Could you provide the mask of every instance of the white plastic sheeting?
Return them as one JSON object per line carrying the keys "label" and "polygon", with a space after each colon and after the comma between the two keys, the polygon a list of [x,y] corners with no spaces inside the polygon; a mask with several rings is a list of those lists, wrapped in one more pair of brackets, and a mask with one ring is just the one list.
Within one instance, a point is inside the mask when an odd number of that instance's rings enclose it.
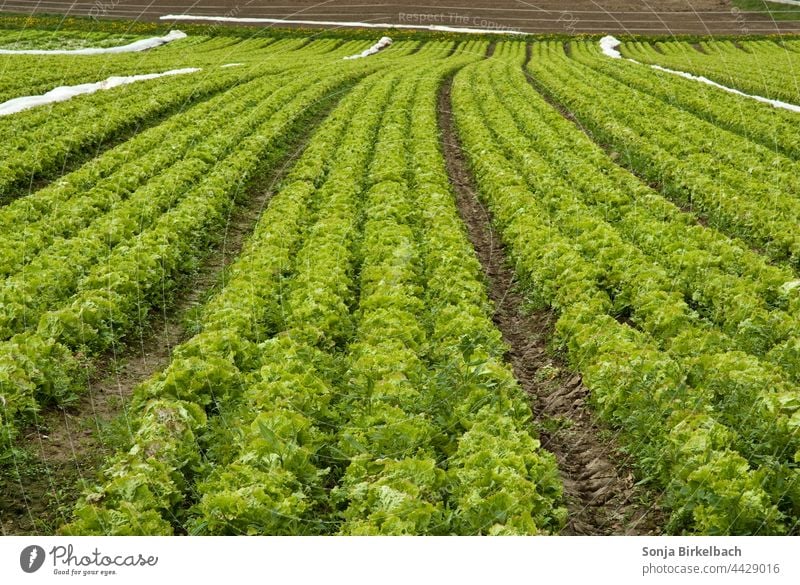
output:
{"label": "white plastic sheeting", "polygon": [[[649,65],[652,69],[668,73],[709,85],[727,92],[760,102],[768,104],[774,107],[800,113],[800,106],[778,100],[771,99],[756,95],[748,94],[739,90],[718,83],[703,76],[697,76],[690,73],[666,68],[659,65]],[[617,48],[620,44],[619,40],[612,36],[607,36],[600,40],[600,44],[602,52],[609,57],[618,59],[623,58]],[[624,59],[641,65],[642,63],[633,59]]]}
{"label": "white plastic sheeting", "polygon": [[669,73],[710,85],[723,90],[727,92],[768,104],[774,107],[788,110],[800,113],[800,106],[777,100],[771,99],[756,95],[748,94],[734,88],[722,85],[702,76],[698,76],[685,72],[665,68],[658,65],[650,65],[653,69]]}
{"label": "white plastic sheeting", "polygon": [[36,96],[26,96],[12,99],[0,104],[0,116],[14,114],[32,108],[52,103],[66,101],[76,96],[93,93],[136,82],[170,76],[193,73],[201,70],[197,68],[185,68],[154,74],[148,74],[119,77],[111,77],[100,82],[58,87],[44,94]]}
{"label": "white plastic sheeting", "polygon": [[360,28],[428,30],[432,31],[464,33],[522,35],[527,34],[520,31],[510,30],[504,28],[490,29],[466,27],[456,27],[440,25],[406,24],[375,23],[363,22],[333,21],[305,20],[298,20],[267,18],[199,16],[189,15],[166,15],[159,18],[168,21],[202,21],[259,24],[272,24],[303,25]]}
{"label": "white plastic sheeting", "polygon": [[600,40],[600,46],[603,54],[612,58],[618,59],[622,58],[621,53],[616,49],[620,44],[619,40],[612,36],[609,35],[604,37]]}
{"label": "white plastic sheeting", "polygon": [[35,55],[87,55],[110,54],[134,52],[138,52],[151,49],[168,43],[180,39],[186,38],[186,34],[178,30],[174,30],[162,37],[156,37],[139,40],[123,46],[104,48],[88,48],[69,50],[46,50],[42,49],[20,50],[0,49],[0,54]]}
{"label": "white plastic sheeting", "polygon": [[358,54],[344,57],[344,60],[351,60],[355,59],[364,58],[376,54],[385,48],[392,44],[392,39],[386,36],[384,36],[376,43],[374,45]]}

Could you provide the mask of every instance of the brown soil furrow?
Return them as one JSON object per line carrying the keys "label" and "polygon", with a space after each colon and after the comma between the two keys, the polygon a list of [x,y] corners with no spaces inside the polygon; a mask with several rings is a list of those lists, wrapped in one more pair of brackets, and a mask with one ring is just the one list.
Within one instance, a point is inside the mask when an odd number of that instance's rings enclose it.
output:
{"label": "brown soil furrow", "polygon": [[[598,423],[588,406],[589,391],[582,384],[580,376],[568,370],[560,360],[547,352],[547,345],[557,317],[549,310],[525,311],[525,297],[517,290],[513,270],[507,265],[504,245],[492,227],[491,213],[478,201],[475,185],[457,137],[450,103],[451,80],[444,85],[440,95],[439,116],[447,168],[455,192],[460,213],[467,227],[468,234],[483,267],[489,283],[489,295],[495,306],[494,320],[510,348],[508,356],[518,382],[532,398],[534,414],[543,446],[556,456],[562,476],[570,519],[563,534],[578,535],[602,535],[617,534],[638,535],[659,533],[661,519],[656,496],[644,493],[636,486],[630,467],[604,427]],[[645,506],[639,502],[645,497],[653,505]]]}

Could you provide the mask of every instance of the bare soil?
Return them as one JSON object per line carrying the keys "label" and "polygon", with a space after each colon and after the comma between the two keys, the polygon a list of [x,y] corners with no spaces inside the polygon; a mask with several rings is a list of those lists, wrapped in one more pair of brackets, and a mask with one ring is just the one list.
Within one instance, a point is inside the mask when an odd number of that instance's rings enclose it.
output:
{"label": "bare soil", "polygon": [[50,13],[75,15],[92,15],[99,18],[125,18],[154,21],[161,15],[176,14],[240,17],[260,17],[302,20],[349,21],[403,24],[441,25],[502,30],[511,29],[534,33],[600,33],[604,32],[648,34],[749,34],[800,31],[800,21],[775,21],[764,13],[741,12],[727,0],[605,0],[542,0],[534,3],[508,0],[429,0],[424,3],[351,0],[299,0],[291,2],[284,0],[168,0],[117,0],[105,2],[94,0],[45,0],[34,2],[27,0],[4,0],[0,5],[1,11],[21,13]]}
{"label": "bare soil", "polygon": [[563,534],[576,535],[645,535],[658,534],[663,523],[657,497],[637,486],[629,464],[616,445],[611,432],[596,420],[588,404],[589,393],[578,374],[569,370],[559,358],[549,353],[547,348],[556,320],[554,313],[548,310],[527,311],[525,299],[517,288],[513,271],[507,264],[504,244],[492,228],[491,214],[479,201],[473,179],[459,143],[450,106],[451,81],[447,81],[440,94],[439,117],[448,172],[456,194],[458,207],[489,283],[489,293],[495,307],[494,320],[510,349],[508,357],[518,381],[530,396],[543,447],[555,455],[562,475],[570,518]]}

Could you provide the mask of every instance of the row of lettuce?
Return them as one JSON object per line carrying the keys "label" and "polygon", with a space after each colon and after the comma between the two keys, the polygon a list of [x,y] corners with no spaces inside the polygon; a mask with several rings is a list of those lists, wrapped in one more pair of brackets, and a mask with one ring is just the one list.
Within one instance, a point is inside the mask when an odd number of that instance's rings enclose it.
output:
{"label": "row of lettuce", "polygon": [[89,489],[76,509],[76,520],[61,530],[68,534],[496,534],[529,534],[557,532],[566,520],[554,457],[543,452],[529,430],[530,408],[503,359],[504,346],[494,326],[478,263],[455,209],[437,133],[437,93],[444,78],[485,53],[486,43],[472,42],[450,53],[420,51],[412,64],[372,75],[356,86],[317,131],[266,210],[224,288],[206,305],[200,333],[177,349],[169,367],[136,389],[131,446],[108,461],[101,483]]}
{"label": "row of lettuce", "polygon": [[[436,97],[443,80],[455,74],[452,93],[454,117],[478,185],[530,299],[557,311],[556,342],[592,392],[593,405],[634,457],[642,479],[663,493],[671,532],[714,534],[781,534],[795,531],[800,513],[800,293],[794,134],[789,117],[718,91],[698,97],[691,82],[632,63],[607,59],[588,43],[498,43],[492,59],[481,61],[486,42],[394,46],[395,54],[334,68],[307,66],[301,82],[291,69],[268,66],[225,71],[197,104],[0,211],[2,271],[0,330],[6,364],[1,381],[4,441],[42,403],[63,401],[79,389],[83,373],[76,355],[103,353],[147,322],[147,312],[170,298],[178,275],[195,269],[251,176],[279,159],[321,100],[361,80],[321,125],[275,195],[221,291],[204,308],[200,333],[176,349],[171,365],[135,390],[130,445],[107,460],[99,483],[88,488],[64,534],[529,534],[557,532],[566,520],[555,461],[529,432],[530,410],[507,365],[474,257],[455,208],[437,134]],[[609,155],[544,100],[538,89],[608,148]],[[658,188],[649,188],[620,163]]]}
{"label": "row of lettuce", "polygon": [[[337,61],[364,48],[365,42],[327,40],[308,42],[302,39],[256,39],[245,41],[220,37],[186,48],[166,46],[152,51],[147,58],[128,55],[76,58],[8,56],[0,86],[0,101],[22,95],[39,95],[58,86],[100,81],[110,76],[160,72],[187,67],[202,68],[194,74],[139,82],[108,91],[103,91],[53,106],[36,108],[0,118],[0,203],[30,194],[32,185],[61,176],[66,165],[75,165],[104,150],[109,143],[118,142],[161,122],[173,115],[253,77],[312,67],[328,61]],[[395,54],[402,55],[409,47],[394,47]],[[171,58],[172,52],[180,55],[180,59]],[[131,62],[117,63],[121,57]],[[238,64],[230,68],[220,66]]]}
{"label": "row of lettuce", "polygon": [[[548,94],[564,103],[580,120],[581,124],[617,153],[617,160],[660,187],[660,191],[686,210],[696,210],[707,222],[707,231],[696,227],[695,245],[688,256],[687,237],[659,238],[656,244],[639,229],[638,243],[663,258],[659,262],[673,266],[672,277],[685,281],[682,293],[699,313],[739,339],[742,348],[780,366],[794,383],[798,381],[796,353],[800,307],[797,273],[798,266],[796,224],[799,212],[790,182],[758,175],[773,161],[752,159],[749,173],[738,166],[741,151],[760,148],[743,137],[718,128],[684,110],[669,105],[604,73],[608,61],[574,52],[575,59],[566,59],[562,50],[547,46],[528,66],[535,79]],[[657,131],[632,139],[642,127],[636,116],[647,114],[663,120],[669,131],[682,131],[683,151],[673,155],[674,137]],[[593,108],[588,104],[593,96],[612,92],[631,106],[621,107],[610,101],[602,108]],[[571,75],[573,90],[583,92],[581,98],[560,89],[565,75]],[[723,249],[709,241],[725,239],[721,234],[730,235],[733,245]],[[717,265],[740,279],[736,280],[710,271]],[[794,167],[796,162],[773,152],[773,159]],[[744,174],[749,178],[749,189],[742,192],[739,182]],[[634,74],[642,75],[635,65],[620,63],[618,69],[634,68]],[[714,140],[715,153],[707,152],[709,137]],[[635,189],[638,183],[631,178],[626,188]],[[757,253],[747,250],[760,244],[764,246]],[[691,213],[684,215],[685,221],[696,222]],[[757,114],[760,106],[747,105]]]}
{"label": "row of lettuce", "polygon": [[[713,534],[785,533],[793,529],[800,514],[800,401],[797,394],[800,303],[792,269],[773,266],[742,243],[704,225],[621,168],[570,121],[561,116],[532,88],[521,67],[527,62],[524,44],[505,43],[498,47],[493,59],[464,69],[455,79],[452,99],[460,134],[482,193],[509,248],[518,273],[533,299],[558,311],[557,340],[590,389],[598,414],[621,433],[626,450],[635,456],[641,475],[665,494],[665,507],[672,512],[667,531]],[[581,123],[625,138],[625,144],[611,144],[630,158],[647,148],[648,137],[627,128],[627,121],[641,115],[640,100],[614,99],[599,73],[590,79],[557,45],[534,47],[528,67],[533,81],[572,110]],[[638,120],[636,124],[667,117],[662,113]],[[602,124],[584,112],[598,112]]]}
{"label": "row of lettuce", "polygon": [[[741,239],[776,262],[788,264],[796,270],[800,265],[800,239],[795,228],[800,206],[796,193],[796,177],[790,175],[797,163],[784,156],[626,84],[576,59],[568,58],[561,45],[544,43],[534,46],[535,58],[531,59],[529,69],[542,90],[580,119],[581,123],[597,140],[615,151],[621,162],[650,183],[656,185],[673,200],[703,216],[709,225]],[[652,125],[649,120],[659,120],[659,125]]]}
{"label": "row of lettuce", "polygon": [[34,28],[22,29],[0,28],[0,48],[8,50],[49,49],[73,49],[91,47],[111,47],[124,45],[145,38],[140,35],[123,34],[107,32],[81,31],[47,31]]}
{"label": "row of lettuce", "polygon": [[147,326],[151,310],[168,306],[180,277],[196,270],[210,245],[219,239],[233,205],[242,197],[250,180],[281,159],[312,118],[344,89],[368,72],[373,65],[352,64],[332,73],[319,66],[300,79],[293,72],[256,76],[249,72],[219,74],[234,89],[186,109],[166,122],[166,129],[156,126],[42,189],[3,208],[3,232],[10,244],[4,247],[4,280],[0,288],[3,327],[0,342],[2,412],[2,458],[8,457],[16,432],[44,405],[69,401],[86,386],[87,368],[91,360]]}
{"label": "row of lettuce", "polygon": [[[5,184],[61,160],[90,141],[100,142],[104,149],[86,163],[27,194],[13,189],[13,200],[0,209],[0,361],[0,460],[9,459],[17,432],[32,421],[42,406],[67,404],[85,389],[96,357],[115,350],[149,326],[154,310],[168,307],[185,276],[197,270],[210,246],[218,240],[232,208],[255,177],[270,172],[314,117],[363,76],[381,66],[383,57],[343,64],[335,70],[295,52],[282,62],[217,70],[197,82],[150,87],[145,101],[123,90],[62,104],[49,115],[35,111],[15,117],[5,130],[10,134],[16,131],[27,147],[14,149],[23,165]],[[115,147],[108,144],[109,134],[146,119],[150,125]],[[116,115],[88,126],[81,123],[96,116],[99,104],[114,110]],[[445,55],[454,48],[452,43],[430,43],[424,54]],[[326,40],[327,50],[350,52],[353,47]],[[412,45],[397,48],[393,59],[419,48]],[[71,127],[72,132],[56,132],[58,128]]]}
{"label": "row of lettuce", "polygon": [[292,56],[296,65],[303,61],[334,59],[360,52],[370,44],[366,41],[326,39],[313,41],[305,39],[279,39],[258,33],[249,39],[227,38],[188,37],[144,52],[91,55],[58,55],[0,54],[0,64],[5,72],[0,82],[0,102],[26,95],[40,95],[56,87],[98,82],[109,77],[156,73],[189,67],[212,69],[232,63],[255,64],[279,63],[288,56]]}
{"label": "row of lettuce", "polygon": [[[589,65],[599,73],[603,73],[632,88],[661,100],[678,109],[684,110],[712,124],[728,130],[761,146],[754,151],[746,151],[741,154],[763,160],[765,153],[764,148],[773,151],[765,163],[766,168],[773,166],[771,180],[789,181],[796,185],[796,176],[792,169],[793,161],[800,157],[800,147],[797,142],[797,113],[748,100],[693,79],[686,79],[673,73],[655,70],[645,65],[600,57],[598,43],[577,41],[569,44],[570,54],[575,60]],[[672,63],[673,68],[680,65]]]}
{"label": "row of lettuce", "polygon": [[706,40],[694,44],[682,41],[646,42],[634,41],[622,43],[621,49],[622,55],[646,63],[672,68],[704,76],[716,82],[748,93],[800,105],[800,92],[796,83],[796,71],[800,61],[798,40],[764,39],[763,40],[731,41]]}

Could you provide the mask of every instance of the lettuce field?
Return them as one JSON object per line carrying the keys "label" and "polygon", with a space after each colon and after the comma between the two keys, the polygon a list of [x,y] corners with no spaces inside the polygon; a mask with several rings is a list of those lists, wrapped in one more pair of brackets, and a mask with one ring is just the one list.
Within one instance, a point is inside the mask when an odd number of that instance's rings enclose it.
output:
{"label": "lettuce field", "polygon": [[505,36],[400,33],[377,44],[379,34],[187,26],[187,34],[128,30],[112,23],[60,31],[0,18],[0,490],[0,526],[4,534],[124,535],[453,535],[618,534],[784,535],[800,533],[800,113],[800,40],[772,38],[612,41]]}

